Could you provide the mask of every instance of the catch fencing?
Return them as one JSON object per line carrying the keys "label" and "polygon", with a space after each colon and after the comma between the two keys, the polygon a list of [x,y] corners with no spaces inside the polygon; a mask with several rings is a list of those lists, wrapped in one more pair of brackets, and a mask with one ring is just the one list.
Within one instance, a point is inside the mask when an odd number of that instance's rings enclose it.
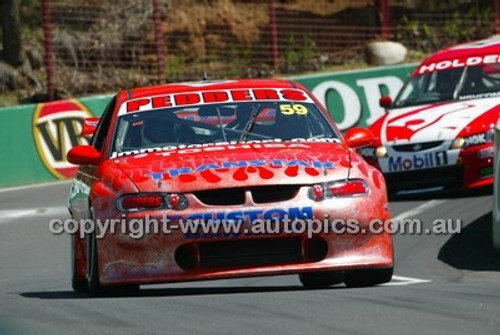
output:
{"label": "catch fencing", "polygon": [[401,42],[415,53],[425,54],[447,45],[488,37],[500,31],[498,0],[472,0],[442,1],[420,0],[338,0],[334,1],[220,0],[207,1],[179,0],[126,0],[90,1],[86,4],[75,0],[42,0],[45,57],[47,88],[49,100],[56,98],[59,91],[77,95],[121,89],[148,84],[202,79],[204,73],[213,78],[269,77],[275,75],[285,75],[329,69],[336,65],[349,65],[353,67],[364,62],[364,48],[369,41],[390,39]]}

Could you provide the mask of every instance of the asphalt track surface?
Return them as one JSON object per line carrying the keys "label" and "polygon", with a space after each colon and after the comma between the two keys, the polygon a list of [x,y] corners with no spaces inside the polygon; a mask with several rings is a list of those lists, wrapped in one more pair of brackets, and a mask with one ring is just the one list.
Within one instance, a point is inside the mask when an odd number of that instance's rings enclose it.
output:
{"label": "asphalt track surface", "polygon": [[410,216],[422,219],[428,229],[436,218],[462,218],[462,233],[453,235],[395,235],[396,264],[395,278],[391,283],[371,288],[347,288],[342,284],[329,289],[309,290],[302,288],[296,276],[280,276],[147,286],[134,296],[98,298],[73,293],[70,287],[69,236],[53,236],[48,229],[49,218],[69,218],[64,207],[69,187],[68,182],[0,192],[0,334],[271,334],[491,334],[500,335],[500,254],[494,252],[490,241],[492,196],[487,194],[451,197],[411,199],[391,201],[392,216]]}

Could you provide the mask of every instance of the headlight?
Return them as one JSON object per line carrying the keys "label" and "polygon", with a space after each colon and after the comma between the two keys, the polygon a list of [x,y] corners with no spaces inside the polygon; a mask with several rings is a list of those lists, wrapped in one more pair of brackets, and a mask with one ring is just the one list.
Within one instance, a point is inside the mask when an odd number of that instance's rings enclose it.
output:
{"label": "headlight", "polygon": [[137,194],[128,194],[119,198],[117,202],[117,208],[121,211],[136,211],[141,210],[164,209],[182,210],[188,207],[188,202],[185,196],[181,194],[148,193],[139,193]]}
{"label": "headlight", "polygon": [[461,149],[464,145],[465,141],[464,138],[459,138],[461,137],[454,139],[451,145],[451,149]]}
{"label": "headlight", "polygon": [[372,147],[367,147],[358,149],[359,154],[360,153],[362,157],[367,158],[383,158],[387,157],[387,150],[385,146],[380,146],[376,148]]}
{"label": "headlight", "polygon": [[310,187],[308,194],[309,198],[316,201],[320,201],[325,199],[343,197],[352,197],[365,195],[369,193],[369,188],[365,181],[361,179],[346,179],[348,180],[343,180],[320,184],[316,184]]}
{"label": "headlight", "polygon": [[381,158],[386,158],[388,156],[386,147],[384,146],[379,146],[375,151],[375,153],[376,157]]}

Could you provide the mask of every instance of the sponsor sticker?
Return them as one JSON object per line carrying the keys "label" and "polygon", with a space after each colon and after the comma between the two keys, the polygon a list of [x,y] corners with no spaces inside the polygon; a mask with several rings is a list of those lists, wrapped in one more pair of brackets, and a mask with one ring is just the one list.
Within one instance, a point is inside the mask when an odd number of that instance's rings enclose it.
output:
{"label": "sponsor sticker", "polygon": [[36,148],[43,163],[49,172],[58,179],[64,179],[71,178],[76,172],[77,166],[70,164],[66,159],[67,152],[74,146],[79,145],[88,144],[88,140],[80,136],[85,118],[93,117],[89,110],[82,104],[74,99],[55,102],[38,104],[34,113],[33,120],[33,134]]}
{"label": "sponsor sticker", "polygon": [[490,54],[483,56],[476,56],[464,58],[460,58],[445,60],[435,63],[423,64],[417,69],[416,73],[420,74],[424,74],[429,73],[436,71],[445,70],[453,68],[462,68],[468,66],[484,65],[489,64],[493,64],[500,63],[500,55],[496,54]]}
{"label": "sponsor sticker", "polygon": [[[119,115],[130,113],[159,109],[172,107],[176,107],[211,104],[218,103],[256,101],[289,101],[306,102],[313,103],[312,99],[303,91],[299,89],[291,89],[255,88],[253,89],[239,89],[214,91],[192,92],[169,94],[151,97],[147,97],[129,100],[122,104],[119,111]],[[296,108],[292,108],[293,112],[297,114],[305,109]]]}
{"label": "sponsor sticker", "polygon": [[481,178],[494,175],[493,174],[493,166],[490,166],[480,169],[480,176]]}
{"label": "sponsor sticker", "polygon": [[313,161],[296,159],[297,160],[286,160],[274,159],[272,160],[252,160],[248,161],[244,160],[236,161],[230,161],[219,163],[214,162],[212,163],[204,163],[194,168],[190,167],[185,167],[175,168],[167,170],[155,172],[148,172],[147,175],[151,177],[151,179],[155,181],[164,179],[164,175],[168,175],[171,177],[177,177],[184,174],[200,173],[207,170],[215,170],[232,168],[251,167],[261,167],[265,166],[282,167],[299,167],[308,168],[310,167],[320,169],[335,169],[335,163],[330,161],[312,160]]}
{"label": "sponsor sticker", "polygon": [[446,151],[441,151],[432,153],[418,154],[412,155],[408,157],[394,156],[389,157],[389,172],[396,172],[413,170],[429,168],[443,166],[448,165],[448,157]]}
{"label": "sponsor sticker", "polygon": [[239,143],[237,141],[199,144],[184,145],[160,147],[146,148],[120,152],[113,152],[110,158],[118,158],[130,156],[135,156],[135,158],[143,158],[144,155],[153,154],[160,155],[166,157],[174,154],[191,154],[201,152],[214,152],[253,149],[260,149],[264,148],[269,149],[310,149],[309,143],[340,143],[340,140],[336,138],[311,138],[307,139],[301,138],[295,138],[284,143],[282,139],[255,140]]}

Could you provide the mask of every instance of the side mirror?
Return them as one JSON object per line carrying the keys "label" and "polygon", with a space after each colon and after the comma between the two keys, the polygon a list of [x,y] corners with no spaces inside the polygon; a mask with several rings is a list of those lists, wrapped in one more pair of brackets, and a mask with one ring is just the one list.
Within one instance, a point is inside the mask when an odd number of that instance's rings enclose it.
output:
{"label": "side mirror", "polygon": [[97,126],[100,120],[100,118],[85,118],[84,120],[83,127],[81,132],[81,136],[92,136],[96,130],[97,128]]}
{"label": "side mirror", "polygon": [[392,108],[393,104],[392,98],[389,96],[384,96],[379,99],[379,105],[382,107],[387,109]]}
{"label": "side mirror", "polygon": [[356,127],[348,130],[344,136],[347,146],[351,148],[359,148],[372,145],[376,141],[371,131],[365,128],[360,128]]}
{"label": "side mirror", "polygon": [[67,159],[70,163],[78,165],[97,165],[100,161],[100,154],[93,146],[89,145],[79,145],[73,147],[67,154]]}

